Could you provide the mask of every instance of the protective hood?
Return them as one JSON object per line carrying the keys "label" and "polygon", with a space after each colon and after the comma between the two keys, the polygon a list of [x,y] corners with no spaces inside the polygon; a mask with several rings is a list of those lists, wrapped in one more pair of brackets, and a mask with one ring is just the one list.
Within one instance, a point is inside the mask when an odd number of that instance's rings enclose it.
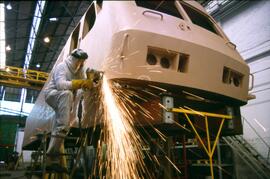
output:
{"label": "protective hood", "polygon": [[66,58],[65,62],[68,67],[68,68],[73,75],[78,75],[83,73],[83,68],[77,69],[75,68],[77,68],[75,64],[75,63],[77,59],[73,59],[75,58],[73,57],[70,55],[69,54],[68,58]]}

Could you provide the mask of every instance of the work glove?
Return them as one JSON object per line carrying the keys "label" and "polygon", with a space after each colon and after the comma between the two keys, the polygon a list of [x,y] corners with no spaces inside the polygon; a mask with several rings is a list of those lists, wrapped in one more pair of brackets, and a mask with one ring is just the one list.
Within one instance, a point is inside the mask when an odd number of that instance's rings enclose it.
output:
{"label": "work glove", "polygon": [[93,83],[92,80],[87,80],[89,79],[85,80],[83,79],[80,79],[76,80],[72,80],[72,90],[76,90],[82,88],[87,89],[91,89],[93,87]]}
{"label": "work glove", "polygon": [[88,79],[86,81],[85,79],[82,85],[82,88],[85,89],[89,89],[93,88],[93,81]]}

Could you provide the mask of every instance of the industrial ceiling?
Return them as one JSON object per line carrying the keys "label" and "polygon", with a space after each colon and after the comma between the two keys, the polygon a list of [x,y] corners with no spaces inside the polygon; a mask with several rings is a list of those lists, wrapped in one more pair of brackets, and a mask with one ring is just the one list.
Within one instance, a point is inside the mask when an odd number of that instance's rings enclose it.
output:
{"label": "industrial ceiling", "polygon": [[[47,1],[44,10],[36,40],[32,53],[31,63],[30,61],[29,69],[39,70],[41,71],[50,72],[62,48],[70,34],[92,1]],[[11,50],[6,53],[6,65],[10,66],[23,67],[27,50],[27,46],[29,41],[31,27],[36,5],[36,1],[5,1],[6,6],[10,3],[12,10],[5,9],[6,35],[6,45],[10,46]],[[44,40],[45,36],[50,38],[50,43],[45,43]],[[51,18],[57,18],[57,21],[50,21]],[[41,64],[38,69],[37,64]]]}

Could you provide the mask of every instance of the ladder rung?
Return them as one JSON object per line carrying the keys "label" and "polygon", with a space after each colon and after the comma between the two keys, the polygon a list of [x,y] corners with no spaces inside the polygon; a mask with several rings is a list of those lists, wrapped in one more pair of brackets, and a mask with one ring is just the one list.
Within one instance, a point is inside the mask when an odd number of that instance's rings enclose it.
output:
{"label": "ladder rung", "polygon": [[47,154],[45,155],[53,157],[58,156],[68,156],[68,155],[72,156],[74,154],[62,153],[58,153],[54,154]]}

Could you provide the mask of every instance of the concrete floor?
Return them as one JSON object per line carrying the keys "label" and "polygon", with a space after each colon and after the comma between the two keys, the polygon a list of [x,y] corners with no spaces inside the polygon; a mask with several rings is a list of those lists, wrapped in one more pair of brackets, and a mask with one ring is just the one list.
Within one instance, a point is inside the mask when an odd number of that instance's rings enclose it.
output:
{"label": "concrete floor", "polygon": [[27,177],[25,175],[25,170],[7,171],[9,170],[5,171],[0,171],[0,178],[3,179],[27,179]]}
{"label": "concrete floor", "polygon": [[[25,176],[26,171],[27,173],[27,169],[26,169],[28,165],[22,166],[23,165],[19,166],[18,166],[17,170],[10,170],[6,169],[4,165],[0,165],[0,178],[3,179],[28,179],[27,176]],[[30,179],[37,179],[40,177],[35,176],[31,176],[33,177]]]}

